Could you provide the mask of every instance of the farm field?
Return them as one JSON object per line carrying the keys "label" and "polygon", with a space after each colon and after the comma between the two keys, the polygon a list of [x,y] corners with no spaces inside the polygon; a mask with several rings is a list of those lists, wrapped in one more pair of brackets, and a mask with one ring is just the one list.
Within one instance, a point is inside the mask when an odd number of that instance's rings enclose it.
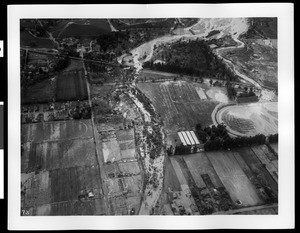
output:
{"label": "farm field", "polygon": [[219,177],[211,163],[205,153],[198,153],[188,156],[182,156],[185,161],[198,187],[201,188],[205,187],[205,184],[201,176],[202,175],[207,174],[210,178],[214,187],[223,187],[223,185]]}
{"label": "farm field", "polygon": [[266,152],[266,148],[263,148],[259,146],[253,146],[251,147],[253,151],[257,156],[260,160],[263,165],[264,163],[264,165],[275,181],[278,182],[278,163],[277,159],[270,158],[270,156],[268,152]]}
{"label": "farm field", "polygon": [[233,201],[235,202],[239,200],[246,206],[251,206],[255,205],[262,204],[262,202],[259,197],[254,187],[249,180],[246,175],[243,171],[232,153],[228,152],[225,155],[224,152],[207,152],[206,154],[213,165],[216,171],[222,182],[228,191]]}
{"label": "farm field", "polygon": [[163,120],[166,131],[168,136],[177,138],[177,131],[192,130],[197,123],[201,123],[204,127],[212,124],[211,114],[218,102],[209,100],[201,100],[195,88],[198,84],[181,81],[170,81],[172,82],[154,83],[138,83],[137,85],[140,90],[151,100],[154,107]]}
{"label": "farm field", "polygon": [[236,149],[239,154],[243,159],[246,163],[253,174],[260,178],[261,182],[262,182],[268,187],[270,187],[273,192],[277,195],[278,191],[278,185],[276,181],[264,166],[260,160],[254,152],[254,151],[249,148],[239,148],[237,149]]}
{"label": "farm field", "polygon": [[270,145],[274,150],[278,155],[278,143],[271,143]]}
{"label": "farm field", "polygon": [[252,210],[246,211],[235,213],[233,214],[240,215],[277,215],[278,213],[278,207],[271,207],[269,208],[265,208],[256,210]]}
{"label": "farm field", "polygon": [[80,20],[76,19],[70,19],[66,20],[62,19],[51,31],[52,33],[55,38],[60,37],[81,36],[94,36],[98,35],[102,33],[109,33],[111,30],[108,23],[106,19],[84,19]]}
{"label": "farm field", "polygon": [[137,211],[139,209],[142,196],[142,184],[143,184],[141,175],[135,175],[131,176],[117,178],[107,179],[105,183],[107,187],[108,191],[108,195],[110,215],[127,215],[129,211],[133,208]]}
{"label": "farm field", "polygon": [[[187,185],[191,191],[192,195],[201,214],[205,213],[203,208],[203,201],[201,205],[201,200],[205,200],[214,206],[213,214],[217,214],[218,212],[227,214],[224,210],[220,201],[220,198],[232,203],[233,209],[227,211],[235,213],[240,208],[259,206],[270,203],[271,198],[275,198],[271,203],[276,203],[278,192],[278,184],[268,169],[263,166],[258,154],[256,153],[261,153],[266,149],[265,146],[257,146],[256,152],[250,147],[239,148],[231,151],[203,152],[193,154],[178,156],[178,155],[169,157],[166,164],[164,180],[165,186],[164,191],[169,198],[165,198],[163,205],[170,205],[170,190],[180,192],[184,190]],[[252,213],[265,214],[277,214],[276,210],[257,210]],[[224,189],[222,196],[216,196],[217,189],[220,193]],[[239,200],[243,204],[239,205],[235,201]],[[263,188],[266,193],[261,194]],[[228,192],[228,197],[225,196]],[[263,209],[260,207],[257,209]]]}
{"label": "farm field", "polygon": [[[96,164],[91,166],[79,167],[72,167],[61,169],[56,169],[48,171],[43,171],[36,175],[36,173],[22,174],[23,187],[26,187],[25,194],[22,199],[22,209],[25,209],[29,211],[30,215],[67,215],[71,214],[76,215],[84,215],[105,214],[105,207],[103,203],[102,195],[101,182],[99,182],[100,177],[99,168]],[[78,197],[81,193],[92,192],[94,197],[83,200],[79,200]]]}
{"label": "farm field", "polygon": [[39,38],[32,35],[26,31],[22,31],[20,34],[20,46],[23,47],[32,47],[32,44],[36,45],[33,47],[38,48],[45,48],[54,49],[55,47],[55,45],[50,39],[46,38]]}
{"label": "farm field", "polygon": [[31,124],[23,124],[21,137],[22,147],[21,161],[22,199],[21,205],[23,210],[28,210],[30,215],[100,215],[105,214],[106,210],[103,200],[102,186],[99,166],[96,159],[95,152],[95,147],[92,130],[91,120],[65,121],[50,122]]}
{"label": "farm field", "polygon": [[34,84],[25,90],[21,90],[21,102],[22,104],[33,103],[46,103],[52,101],[56,96],[56,81],[57,77],[52,77],[54,78],[44,80],[35,84]]}
{"label": "farm field", "polygon": [[56,101],[63,100],[84,100],[88,98],[88,96],[86,82],[83,71],[82,69],[81,71],[65,72],[60,73],[57,78],[56,97]]}
{"label": "farm field", "polygon": [[25,124],[22,125],[21,136],[21,143],[32,142],[38,143],[39,142],[48,141],[63,140],[67,140],[78,138],[83,138],[92,137],[93,133],[92,132],[91,120],[70,120],[68,121],[46,122],[43,123]]}
{"label": "farm field", "polygon": [[76,61],[71,60],[69,66],[57,75],[38,82],[22,90],[21,95],[21,100],[22,104],[41,103],[48,103],[53,101],[53,100],[57,101],[78,100],[84,100],[88,98],[87,91],[86,83],[83,71],[82,64]]}

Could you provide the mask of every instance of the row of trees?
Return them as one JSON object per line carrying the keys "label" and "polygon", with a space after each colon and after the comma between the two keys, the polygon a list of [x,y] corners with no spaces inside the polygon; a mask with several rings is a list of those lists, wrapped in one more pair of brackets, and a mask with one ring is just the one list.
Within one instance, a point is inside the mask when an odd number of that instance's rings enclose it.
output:
{"label": "row of trees", "polygon": [[271,134],[273,135],[269,135],[268,139],[269,143],[277,143],[278,141],[278,134]]}
{"label": "row of trees", "polygon": [[[213,125],[214,126],[202,128],[201,124],[197,124],[195,128],[197,137],[204,145],[204,151],[222,150],[226,150],[235,148],[240,147],[244,147],[253,145],[258,144],[258,145],[267,143],[266,136],[262,134],[255,135],[255,136],[231,138],[228,134],[225,124],[218,124],[217,126]],[[193,146],[189,145],[185,146],[182,144],[176,146],[174,150],[174,154],[188,154],[197,152],[197,146]],[[278,134],[268,136],[270,144],[278,141]],[[169,147],[167,151],[170,156],[173,151],[173,147]]]}
{"label": "row of trees", "polygon": [[228,98],[232,100],[233,99],[236,97],[237,93],[235,89],[232,85],[228,84],[230,85],[226,85]]}
{"label": "row of trees", "polygon": [[205,143],[204,146],[205,151],[222,150],[233,149],[233,148],[249,146],[251,145],[258,144],[258,145],[263,144],[266,142],[266,136],[262,134],[258,134],[258,135],[247,137],[241,137],[231,138],[229,137],[225,139],[216,138],[215,140],[210,140]]}

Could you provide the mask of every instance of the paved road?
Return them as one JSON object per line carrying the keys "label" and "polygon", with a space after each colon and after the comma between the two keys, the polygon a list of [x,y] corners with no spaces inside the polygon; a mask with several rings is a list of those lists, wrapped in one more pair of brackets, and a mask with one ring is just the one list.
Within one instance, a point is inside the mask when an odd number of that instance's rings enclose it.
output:
{"label": "paved road", "polygon": [[[67,56],[71,59],[81,61],[83,60],[87,62],[96,63],[107,65],[118,67],[122,67],[121,66],[120,64],[105,62],[106,61],[102,61],[87,59],[83,59],[79,57]],[[24,50],[30,52],[39,54],[57,56],[57,55],[61,57],[65,57],[68,55],[64,55],[53,52],[48,52],[38,51],[34,49],[30,48],[21,47],[21,50]]]}
{"label": "paved road", "polygon": [[[107,188],[105,184],[106,177],[103,166],[102,148],[102,144],[99,139],[98,141],[99,138],[97,134],[97,128],[95,127],[93,111],[91,111],[91,118],[93,133],[94,138],[94,142],[96,149],[96,158],[99,168],[100,178],[99,182],[101,183],[100,186],[101,188],[102,186],[103,196],[104,202],[106,210],[106,215],[110,215],[110,210],[108,198],[108,192]],[[88,96],[89,100],[89,104],[92,110],[92,103],[91,99],[90,88],[87,77],[87,73],[84,62],[82,61],[85,59],[81,59],[83,64],[84,74],[85,72],[85,77],[87,88]]]}

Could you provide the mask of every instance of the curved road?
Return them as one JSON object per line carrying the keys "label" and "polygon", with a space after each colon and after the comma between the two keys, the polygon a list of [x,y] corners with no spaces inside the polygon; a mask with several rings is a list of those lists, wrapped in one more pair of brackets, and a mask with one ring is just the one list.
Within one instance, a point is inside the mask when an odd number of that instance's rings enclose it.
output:
{"label": "curved road", "polygon": [[215,54],[220,58],[221,58],[227,63],[230,68],[233,68],[233,70],[236,74],[238,76],[242,79],[246,80],[247,82],[251,83],[257,88],[261,90],[262,88],[260,84],[252,79],[243,74],[238,71],[233,63],[229,60],[225,58],[220,55],[220,51],[223,51],[235,49],[244,48],[245,46],[244,42],[241,41],[235,37],[233,37],[234,41],[239,45],[235,46],[219,48],[215,50]]}

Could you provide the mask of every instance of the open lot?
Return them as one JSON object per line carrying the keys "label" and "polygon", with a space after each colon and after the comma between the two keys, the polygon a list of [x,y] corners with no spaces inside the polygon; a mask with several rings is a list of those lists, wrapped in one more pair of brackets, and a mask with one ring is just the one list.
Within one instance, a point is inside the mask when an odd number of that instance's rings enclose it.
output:
{"label": "open lot", "polygon": [[112,141],[104,142],[103,143],[103,152],[104,162],[108,162],[109,161],[111,162],[120,160],[121,158],[120,148],[118,142],[115,140],[110,140]]}

